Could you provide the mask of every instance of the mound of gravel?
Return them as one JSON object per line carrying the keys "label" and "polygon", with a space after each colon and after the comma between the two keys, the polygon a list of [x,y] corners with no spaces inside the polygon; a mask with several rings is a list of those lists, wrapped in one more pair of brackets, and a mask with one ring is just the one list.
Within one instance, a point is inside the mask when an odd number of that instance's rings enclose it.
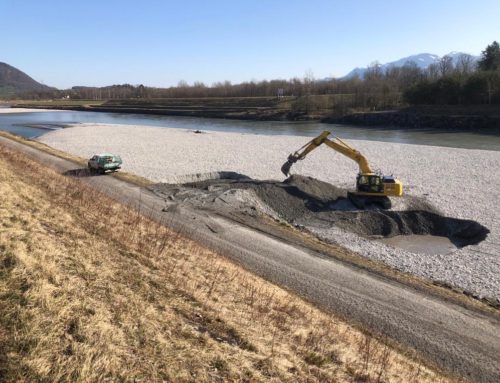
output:
{"label": "mound of gravel", "polygon": [[380,237],[389,238],[399,235],[428,235],[445,237],[458,247],[462,247],[477,244],[484,240],[490,231],[485,227],[477,222],[472,220],[465,220],[442,216],[428,211],[416,210],[418,211],[393,211],[331,212],[327,214],[321,214],[313,221],[313,225],[309,223],[307,226],[312,227],[318,219],[332,224],[347,231],[368,237]]}
{"label": "mound of gravel", "polygon": [[[292,224],[299,225],[311,230],[336,227],[366,237],[380,237],[389,238],[398,235],[429,235],[447,237],[458,247],[476,244],[484,240],[489,232],[487,228],[475,221],[443,216],[434,207],[424,200],[414,197],[408,199],[407,210],[387,211],[378,209],[358,210],[347,198],[347,190],[310,177],[294,175],[282,182],[253,180],[247,177],[238,179],[226,179],[222,178],[189,183],[182,186],[189,188],[204,190],[214,198],[237,189],[252,190],[261,202],[260,206],[264,205],[273,211],[275,216]],[[152,189],[157,192],[162,190],[162,185],[155,185]],[[194,193],[190,199],[195,201],[200,194]],[[164,185],[163,189],[168,189],[170,185]]]}

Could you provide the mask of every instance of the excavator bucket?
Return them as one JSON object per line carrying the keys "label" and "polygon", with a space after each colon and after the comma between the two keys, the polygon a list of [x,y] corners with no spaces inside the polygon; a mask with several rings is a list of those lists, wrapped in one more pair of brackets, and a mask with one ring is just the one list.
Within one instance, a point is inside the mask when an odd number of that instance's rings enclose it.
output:
{"label": "excavator bucket", "polygon": [[289,175],[290,170],[293,164],[299,160],[297,153],[293,154],[290,154],[287,161],[282,165],[281,170],[284,175],[288,177]]}
{"label": "excavator bucket", "polygon": [[288,177],[289,175],[290,170],[293,164],[294,163],[289,160],[283,164],[281,168],[281,172],[286,176]]}

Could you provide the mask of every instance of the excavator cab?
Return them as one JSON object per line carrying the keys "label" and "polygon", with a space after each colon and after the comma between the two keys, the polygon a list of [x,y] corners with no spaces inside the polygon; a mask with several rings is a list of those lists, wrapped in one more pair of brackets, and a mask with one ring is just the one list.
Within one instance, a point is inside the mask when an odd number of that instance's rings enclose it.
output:
{"label": "excavator cab", "polygon": [[368,175],[364,174],[358,174],[356,184],[356,188],[358,192],[373,193],[383,193],[384,189],[381,175],[373,174]]}
{"label": "excavator cab", "polygon": [[357,175],[356,189],[357,193],[365,195],[372,194],[382,194],[386,196],[401,196],[403,191],[402,183],[398,180],[392,176],[385,176],[377,174],[365,174],[361,173]]}
{"label": "excavator cab", "polygon": [[380,205],[383,209],[389,209],[392,205],[389,196],[402,196],[402,182],[391,176],[386,176],[371,173],[367,174],[359,173],[356,180],[356,192],[348,192],[348,197],[355,206],[361,209],[365,209],[367,205],[372,204]]}
{"label": "excavator cab", "polygon": [[402,196],[402,183],[398,180],[391,176],[385,176],[377,174],[365,174],[361,173],[357,175],[356,184],[356,192],[348,192],[348,196],[352,203],[358,208],[363,209],[370,204],[375,204],[380,206],[385,209],[389,209],[392,205],[392,204],[388,196]]}

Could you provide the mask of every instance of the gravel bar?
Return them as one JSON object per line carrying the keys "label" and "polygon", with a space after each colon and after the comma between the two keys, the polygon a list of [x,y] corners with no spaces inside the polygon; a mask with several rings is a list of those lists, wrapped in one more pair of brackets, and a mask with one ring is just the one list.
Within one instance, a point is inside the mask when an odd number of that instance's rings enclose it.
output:
{"label": "gravel bar", "polygon": [[[449,254],[433,255],[409,252],[338,229],[318,231],[318,235],[334,241],[368,258],[382,261],[399,270],[448,284],[482,298],[500,299],[500,213],[497,204],[500,200],[500,152],[355,140],[350,140],[351,144],[366,156],[374,169],[381,169],[386,176],[393,174],[402,181],[407,195],[421,198],[438,209],[443,216],[476,221],[491,230],[486,239],[478,244],[464,247]],[[101,152],[111,152],[122,155],[123,170],[145,177],[155,182],[182,183],[206,179],[223,172],[236,172],[255,179],[269,179],[284,180],[280,168],[288,155],[309,141],[311,137],[291,136],[271,136],[250,134],[215,132],[196,133],[188,130],[139,126],[102,124],[80,124],[70,128],[48,132],[37,139],[43,143],[72,154],[85,157]],[[327,147],[320,147],[292,168],[292,173],[313,177],[343,188],[354,188],[357,164]],[[393,210],[405,210],[405,199],[393,199]]]}

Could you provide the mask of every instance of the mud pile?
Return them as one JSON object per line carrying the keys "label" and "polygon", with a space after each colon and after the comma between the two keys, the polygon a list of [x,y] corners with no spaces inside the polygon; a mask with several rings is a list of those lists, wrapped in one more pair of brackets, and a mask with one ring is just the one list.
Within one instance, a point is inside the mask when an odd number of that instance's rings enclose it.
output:
{"label": "mud pile", "polygon": [[[195,206],[210,209],[210,200],[215,210],[228,209],[235,213],[249,207],[302,227],[322,230],[335,227],[369,238],[388,238],[398,235],[430,235],[447,237],[458,247],[476,244],[484,240],[489,232],[487,228],[472,220],[464,220],[441,215],[437,209],[424,200],[409,196],[403,197],[402,210],[382,210],[374,208],[367,210],[358,210],[348,199],[346,190],[310,177],[294,175],[283,182],[254,180],[244,176],[232,177],[194,182],[176,186],[160,184],[151,187],[154,192],[172,200],[179,196]],[[248,198],[243,197],[238,192],[247,191]],[[224,205],[216,204],[217,199],[224,201]],[[237,203],[229,196],[238,196]],[[246,203],[250,206],[241,206]],[[261,209],[264,204],[267,208]]]}

